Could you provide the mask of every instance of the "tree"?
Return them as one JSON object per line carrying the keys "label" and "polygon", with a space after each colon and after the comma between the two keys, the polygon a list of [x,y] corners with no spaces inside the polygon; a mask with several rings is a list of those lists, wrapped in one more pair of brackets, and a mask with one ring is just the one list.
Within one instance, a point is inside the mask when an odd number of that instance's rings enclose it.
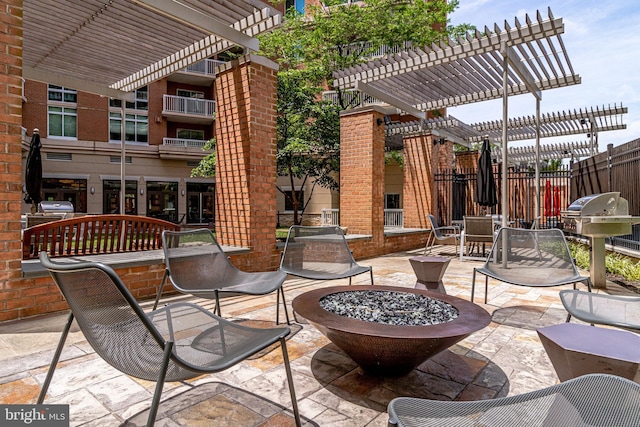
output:
{"label": "tree", "polygon": [[448,26],[447,15],[458,7],[458,0],[415,0],[409,1],[387,0],[368,0],[346,4],[339,0],[326,0],[321,4],[308,7],[304,16],[290,7],[281,27],[260,37],[260,54],[279,63],[277,114],[278,176],[288,176],[291,190],[277,189],[288,198],[293,208],[295,224],[299,224],[311,194],[305,194],[306,204],[302,197],[302,190],[307,183],[311,184],[312,192],[316,185],[338,191],[337,175],[339,171],[339,111],[352,107],[357,100],[347,92],[338,89],[338,107],[321,100],[321,91],[332,88],[332,73],[363,62],[384,47],[424,46],[464,32],[471,27],[466,25],[456,27]]}

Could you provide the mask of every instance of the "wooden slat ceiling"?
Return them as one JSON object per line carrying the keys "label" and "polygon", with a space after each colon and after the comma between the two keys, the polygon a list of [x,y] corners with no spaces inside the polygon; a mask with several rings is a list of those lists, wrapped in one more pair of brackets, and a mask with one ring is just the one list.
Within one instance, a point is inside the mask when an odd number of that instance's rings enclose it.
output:
{"label": "wooden slat ceiling", "polygon": [[550,8],[547,19],[543,19],[538,11],[535,22],[527,15],[523,24],[516,20],[513,28],[505,21],[503,29],[496,24],[492,30],[485,26],[484,32],[467,33],[465,37],[422,48],[412,48],[333,73],[334,86],[344,89],[352,88],[360,85],[388,95],[423,112],[503,97],[503,87],[504,55],[509,55],[512,65],[507,67],[507,90],[509,96],[546,90],[580,83],[580,78],[574,71],[560,36],[564,31],[562,19],[553,18]]}
{"label": "wooden slat ceiling", "polygon": [[255,0],[113,0],[23,0],[23,77],[55,84],[59,82],[78,82],[76,89],[113,96],[117,96],[120,91],[129,92],[237,44],[253,50],[258,46],[254,36],[279,24],[281,16],[265,3]]}

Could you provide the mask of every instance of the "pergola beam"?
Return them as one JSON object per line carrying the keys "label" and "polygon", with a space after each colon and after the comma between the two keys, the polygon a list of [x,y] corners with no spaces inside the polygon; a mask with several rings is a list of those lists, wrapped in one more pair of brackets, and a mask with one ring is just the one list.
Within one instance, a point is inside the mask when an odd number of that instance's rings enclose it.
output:
{"label": "pergola beam", "polygon": [[356,84],[356,89],[366,93],[391,105],[419,119],[426,119],[426,113],[406,103],[400,99],[370,86],[365,83],[358,81]]}

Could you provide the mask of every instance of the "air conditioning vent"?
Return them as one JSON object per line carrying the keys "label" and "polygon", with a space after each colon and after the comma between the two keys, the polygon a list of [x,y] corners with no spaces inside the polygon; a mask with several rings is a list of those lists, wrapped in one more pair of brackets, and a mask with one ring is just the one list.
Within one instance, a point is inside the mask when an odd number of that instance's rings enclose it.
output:
{"label": "air conditioning vent", "polygon": [[196,167],[198,166],[200,162],[199,161],[189,160],[186,163],[187,167]]}
{"label": "air conditioning vent", "polygon": [[46,156],[47,160],[58,161],[72,161],[72,154],[70,153],[47,153]]}
{"label": "air conditioning vent", "polygon": [[[120,164],[121,162],[121,157],[119,156],[110,156],[110,163]],[[129,156],[125,156],[125,164],[131,164],[132,162],[132,158]]]}

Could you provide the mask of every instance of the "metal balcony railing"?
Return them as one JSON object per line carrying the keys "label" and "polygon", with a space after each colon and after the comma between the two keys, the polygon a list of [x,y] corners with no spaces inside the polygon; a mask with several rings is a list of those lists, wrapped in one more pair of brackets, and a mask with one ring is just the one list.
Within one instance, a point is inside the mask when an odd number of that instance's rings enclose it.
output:
{"label": "metal balcony railing", "polygon": [[182,70],[183,72],[194,73],[200,74],[208,76],[215,77],[216,73],[215,68],[225,63],[225,61],[206,59],[205,60],[194,63]]}
{"label": "metal balcony railing", "polygon": [[321,210],[321,226],[339,226],[339,209],[327,209],[325,208]]}
{"label": "metal balcony railing", "polygon": [[[403,228],[404,224],[404,220],[403,209],[384,209],[384,228]],[[339,209],[328,209],[326,208],[321,210],[321,225],[326,226],[339,226]]]}
{"label": "metal balcony railing", "polygon": [[199,148],[203,148],[207,140],[199,140],[180,138],[169,138],[165,137],[163,140],[163,145],[180,147]]}
{"label": "metal balcony railing", "polygon": [[[384,102],[367,94],[354,89],[351,89],[343,91],[343,99],[347,108],[352,108],[383,103]],[[338,91],[324,91],[322,94],[322,100],[331,102],[335,105],[339,104]]]}
{"label": "metal balcony railing", "polygon": [[165,94],[163,97],[163,112],[172,113],[176,113],[188,115],[195,115],[205,117],[213,117],[215,113],[215,101],[211,100],[170,95]]}

